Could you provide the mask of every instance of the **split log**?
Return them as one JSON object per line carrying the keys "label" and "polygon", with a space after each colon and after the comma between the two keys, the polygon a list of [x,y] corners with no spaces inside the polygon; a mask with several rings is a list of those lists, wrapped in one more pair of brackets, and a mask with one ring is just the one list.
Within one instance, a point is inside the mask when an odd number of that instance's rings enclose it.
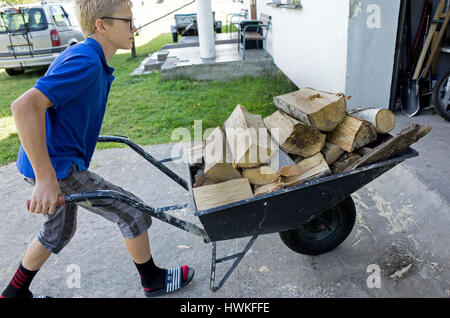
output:
{"label": "split log", "polygon": [[362,156],[356,153],[347,153],[342,156],[330,167],[333,174],[337,174],[343,172],[348,167],[355,162]]}
{"label": "split log", "polygon": [[325,144],[321,152],[322,152],[327,164],[330,166],[344,154],[344,150],[338,146],[334,144],[329,142],[325,142]]}
{"label": "split log", "polygon": [[344,150],[350,153],[359,148],[368,144],[373,141],[377,139],[377,132],[374,126],[369,122],[355,117],[351,115],[346,115],[342,123],[333,131],[327,134],[327,141],[336,144]]}
{"label": "split log", "polygon": [[394,128],[396,120],[394,113],[388,109],[366,108],[368,109],[356,109],[347,113],[358,118],[365,120],[369,122],[374,126],[378,133],[386,134],[390,132]]}
{"label": "split log", "polygon": [[216,184],[193,188],[193,193],[196,206],[198,211],[200,211],[216,207],[226,204],[246,199],[253,198],[253,193],[247,178],[240,178]]}
{"label": "split log", "polygon": [[188,162],[191,167],[196,165],[199,164],[203,163],[203,150],[205,143],[205,141],[196,141],[187,145],[185,149],[187,156]]}
{"label": "split log", "polygon": [[277,108],[301,122],[316,128],[321,131],[329,132],[335,129],[339,123],[341,123],[346,113],[346,100],[344,94],[335,94],[319,91],[309,88],[304,88],[297,91],[274,97],[274,103]]}
{"label": "split log", "polygon": [[256,167],[268,162],[276,149],[275,144],[270,137],[267,129],[264,124],[261,116],[252,114],[242,105],[238,105],[224,124],[226,136],[233,157],[233,161],[238,167],[247,168]]}
{"label": "split log", "polygon": [[355,169],[362,166],[371,164],[382,160],[386,160],[395,156],[401,153],[408,148],[408,147],[422,138],[430,132],[432,128],[428,124],[420,125],[414,122],[412,125],[404,129],[395,137],[393,137],[376,147],[370,152],[362,157],[350,166],[346,168],[347,172],[349,170]]}
{"label": "split log", "polygon": [[300,168],[297,166],[295,161],[285,152],[279,147],[277,153],[273,155],[270,162],[270,166],[279,172],[280,176],[286,176],[284,177],[294,176],[300,174],[301,172]]}
{"label": "split log", "polygon": [[318,154],[300,161],[297,165],[302,171],[301,175],[286,178],[282,178],[283,185],[286,187],[290,187],[301,183],[305,181],[314,177],[320,177],[325,176],[331,174],[331,171],[324,158],[322,154],[318,152]]}
{"label": "split log", "polygon": [[205,142],[204,151],[204,160],[205,164],[204,173],[208,179],[218,182],[223,182],[242,177],[240,172],[232,164],[232,157],[231,152],[223,131],[220,127],[216,127],[208,137]]}
{"label": "split log", "polygon": [[284,188],[284,186],[282,182],[276,181],[276,182],[265,185],[263,185],[255,187],[254,194],[254,196],[257,196],[273,192],[278,190]]}
{"label": "split log", "polygon": [[322,148],[325,142],[326,135],[319,132],[319,130],[309,125],[303,123],[277,109],[277,111],[264,119],[264,124],[269,130],[274,140],[285,152],[300,155],[304,157],[309,157],[319,152]]}
{"label": "split log", "polygon": [[280,173],[272,167],[268,165],[264,165],[259,167],[243,169],[242,173],[243,177],[248,179],[251,184],[256,185],[265,185],[274,182],[280,178]]}

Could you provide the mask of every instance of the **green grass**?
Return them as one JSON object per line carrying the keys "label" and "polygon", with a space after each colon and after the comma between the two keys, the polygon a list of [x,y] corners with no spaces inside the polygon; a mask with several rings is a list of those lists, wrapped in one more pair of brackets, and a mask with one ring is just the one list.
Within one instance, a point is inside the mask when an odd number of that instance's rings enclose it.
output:
{"label": "green grass", "polygon": [[[125,135],[138,144],[144,145],[174,142],[178,140],[171,140],[172,131],[176,128],[182,127],[188,129],[193,134],[195,120],[202,120],[202,126],[203,130],[221,125],[229,116],[238,103],[244,105],[250,112],[266,116],[274,112],[273,97],[297,89],[295,85],[282,74],[255,78],[247,77],[236,79],[225,83],[212,81],[175,80],[165,82],[161,81],[159,73],[155,73],[134,77],[128,76],[149,53],[157,51],[165,44],[172,42],[171,33],[161,35],[145,45],[137,48],[138,58],[132,59],[129,53],[116,55],[109,63],[115,70],[114,74],[116,78],[111,88],[101,134],[106,135]],[[20,142],[14,128],[11,119],[10,105],[13,100],[32,87],[37,79],[43,75],[42,71],[31,71],[19,76],[10,77],[4,72],[0,72],[0,123],[4,122],[7,127],[0,126],[0,165],[15,161]],[[118,144],[107,144],[99,143],[98,148],[118,147]]]}

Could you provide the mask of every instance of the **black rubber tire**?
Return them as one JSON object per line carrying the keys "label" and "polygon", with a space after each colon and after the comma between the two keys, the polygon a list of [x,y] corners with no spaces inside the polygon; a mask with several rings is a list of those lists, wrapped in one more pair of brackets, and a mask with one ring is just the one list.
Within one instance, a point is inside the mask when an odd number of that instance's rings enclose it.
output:
{"label": "black rubber tire", "polygon": [[178,33],[172,33],[173,42],[176,43],[178,42]]}
{"label": "black rubber tire", "polygon": [[450,109],[446,109],[448,105],[442,105],[440,102],[440,97],[442,93],[442,91],[440,88],[444,83],[446,80],[450,80],[450,69],[449,69],[441,76],[440,76],[433,89],[432,96],[432,102],[433,106],[437,113],[445,119],[445,120],[450,121]]}
{"label": "black rubber tire", "polygon": [[6,71],[6,73],[10,76],[14,76],[19,75],[24,73],[26,71],[23,69],[16,69],[12,68],[8,68],[4,70]]}
{"label": "black rubber tire", "polygon": [[354,226],[356,217],[356,211],[354,203],[350,195],[330,209],[298,229],[281,232],[279,234],[281,239],[286,246],[292,250],[299,253],[309,255],[318,255],[326,253],[334,249],[342,243],[348,236],[351,232]]}

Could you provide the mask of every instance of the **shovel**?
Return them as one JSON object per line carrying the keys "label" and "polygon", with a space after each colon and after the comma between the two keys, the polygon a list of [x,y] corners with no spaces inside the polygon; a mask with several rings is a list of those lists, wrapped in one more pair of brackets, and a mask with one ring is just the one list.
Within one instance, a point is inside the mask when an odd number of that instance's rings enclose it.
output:
{"label": "shovel", "polygon": [[410,117],[414,116],[418,112],[420,108],[419,93],[419,77],[412,78],[411,46],[411,11],[410,2],[411,1],[407,0],[407,8],[405,28],[406,40],[406,48],[407,70],[407,75],[406,84],[403,89],[401,108],[403,113]]}

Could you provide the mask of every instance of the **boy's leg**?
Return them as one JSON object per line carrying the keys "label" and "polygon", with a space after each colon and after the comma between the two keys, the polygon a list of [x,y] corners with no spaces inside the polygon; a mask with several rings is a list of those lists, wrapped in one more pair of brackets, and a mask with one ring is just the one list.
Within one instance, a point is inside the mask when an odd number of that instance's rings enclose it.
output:
{"label": "boy's leg", "polygon": [[30,245],[26,251],[25,255],[22,261],[22,265],[27,269],[31,271],[36,271],[40,269],[44,264],[47,260],[51,254],[51,252],[41,244],[37,238],[35,238]]}
{"label": "boy's leg", "polygon": [[[185,265],[175,269],[166,270],[158,267],[154,264],[150,249],[150,245],[147,231],[152,222],[151,217],[147,214],[125,203],[116,200],[104,199],[90,202],[80,202],[78,205],[107,219],[118,224],[124,238],[125,244],[128,251],[136,266],[141,277],[141,283],[147,295],[152,296],[154,291],[164,291],[166,286],[167,281],[172,279],[174,282],[168,292],[174,291],[183,287],[193,278],[194,270]],[[74,192],[86,192],[100,190],[112,190],[124,193],[138,201],[143,202],[133,194],[105,180],[101,177],[89,171],[76,172],[74,176],[78,184],[82,185],[82,189]]]}

